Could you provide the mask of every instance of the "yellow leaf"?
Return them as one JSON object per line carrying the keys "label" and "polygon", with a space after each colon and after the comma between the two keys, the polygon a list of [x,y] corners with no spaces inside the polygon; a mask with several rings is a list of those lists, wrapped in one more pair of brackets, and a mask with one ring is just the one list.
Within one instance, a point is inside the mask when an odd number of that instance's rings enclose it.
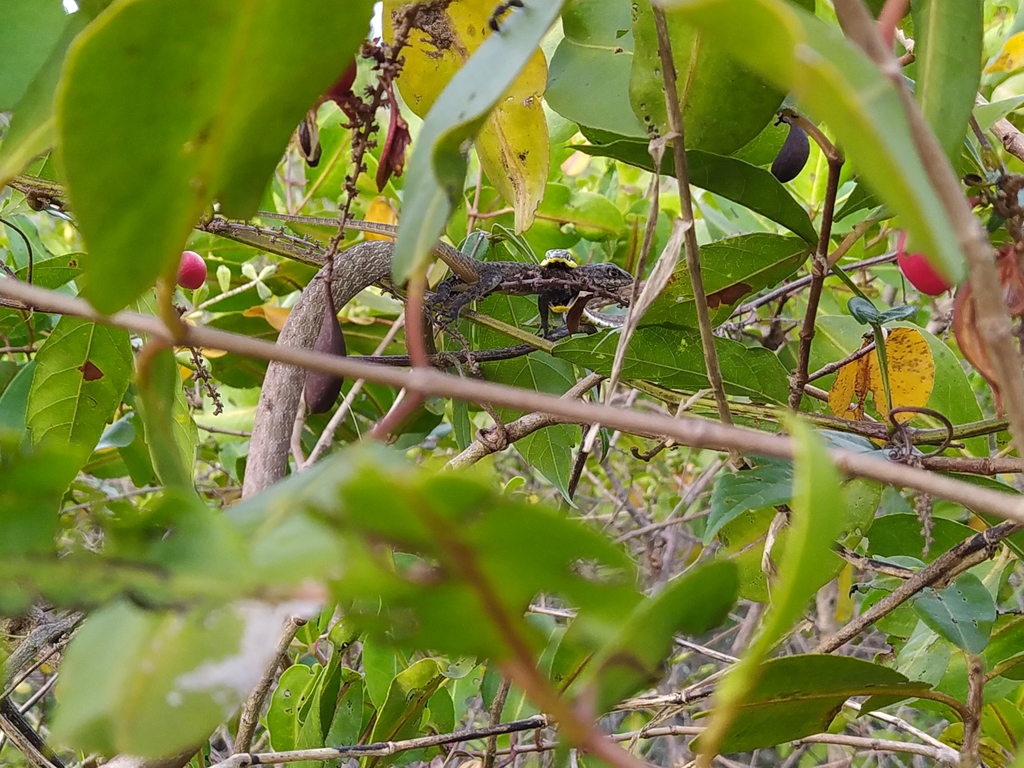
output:
{"label": "yellow leaf", "polygon": [[[890,331],[885,341],[891,398],[893,407],[905,406],[922,407],[928,403],[934,384],[935,364],[927,341],[919,331],[911,328],[897,328]],[[870,388],[874,396],[875,407],[884,418],[888,411],[876,352],[871,355]],[[902,423],[911,420],[915,414],[911,413],[896,414],[896,420]]]}
{"label": "yellow leaf", "polygon": [[[893,407],[905,406],[924,407],[929,400],[934,383],[935,365],[927,342],[920,332],[910,328],[898,328],[889,332],[886,341],[889,381]],[[876,410],[884,417],[888,414],[877,351],[841,367],[829,394],[829,407],[835,416],[859,420],[864,418],[864,400],[868,392],[872,393]],[[903,413],[896,416],[897,421],[904,422],[913,419],[914,413]],[[855,396],[858,403],[851,408]]]}
{"label": "yellow leaf", "polygon": [[192,369],[186,366],[179,364],[179,372],[182,382],[188,381],[192,377],[193,373]]}
{"label": "yellow leaf", "polygon": [[286,320],[291,310],[286,308],[272,306],[262,305],[248,308],[242,312],[244,317],[263,317],[276,331],[281,331]]}
{"label": "yellow leaf", "polygon": [[986,74],[995,73],[1009,73],[1017,70],[1024,66],[1024,32],[1018,32],[1005,41],[999,54],[984,70]]}
{"label": "yellow leaf", "polygon": [[[863,419],[863,399],[868,390],[868,373],[865,365],[868,358],[860,358],[841,367],[837,373],[835,381],[829,393],[829,408],[837,417],[858,420]],[[855,395],[858,400],[857,405],[851,408]]]}
{"label": "yellow leaf", "polygon": [[[365,220],[369,222],[379,223],[391,225],[396,225],[398,221],[397,213],[391,202],[385,196],[377,196],[369,205],[366,213]],[[364,236],[366,240],[377,240],[394,241],[393,237],[371,233],[366,233]]]}
{"label": "yellow leaf", "polygon": [[[477,137],[476,146],[482,168],[495,188],[514,207],[516,232],[528,229],[544,193],[549,166],[549,138],[541,101],[546,87],[547,69],[544,55],[538,50],[488,118]],[[422,9],[420,19],[426,29],[413,28],[403,52],[406,62],[398,82],[402,96],[415,114],[424,117],[445,86],[491,32],[488,22],[496,6],[495,0],[452,0],[448,3],[434,3]],[[384,0],[384,37],[393,41],[395,12],[409,0]]]}

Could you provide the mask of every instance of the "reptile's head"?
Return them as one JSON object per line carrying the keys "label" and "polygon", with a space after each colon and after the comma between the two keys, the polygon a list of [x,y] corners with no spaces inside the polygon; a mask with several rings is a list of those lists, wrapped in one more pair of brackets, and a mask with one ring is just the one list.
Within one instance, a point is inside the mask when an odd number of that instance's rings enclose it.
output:
{"label": "reptile's head", "polygon": [[594,263],[585,265],[579,268],[586,271],[587,276],[603,287],[611,290],[631,285],[634,281],[631,274],[617,265],[610,263]]}

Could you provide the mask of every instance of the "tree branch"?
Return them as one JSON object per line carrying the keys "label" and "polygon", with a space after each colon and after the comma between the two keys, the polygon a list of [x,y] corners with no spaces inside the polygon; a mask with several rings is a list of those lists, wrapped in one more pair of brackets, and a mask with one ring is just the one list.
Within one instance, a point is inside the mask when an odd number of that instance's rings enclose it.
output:
{"label": "tree branch", "polygon": [[[351,378],[363,378],[397,388],[411,387],[433,396],[442,396],[524,410],[543,412],[580,422],[599,422],[614,429],[633,434],[666,436],[683,445],[722,451],[736,450],[792,460],[794,447],[790,438],[696,418],[678,420],[668,415],[628,411],[600,404],[568,400],[539,392],[448,375],[432,370],[398,370],[279,344],[275,344],[214,329],[186,326],[184,344],[209,348]],[[1024,498],[1016,494],[999,492],[926,471],[841,449],[830,450],[829,455],[844,474],[872,478],[888,484],[911,488],[967,506],[973,510],[1024,523]],[[43,311],[80,317],[102,324],[148,334],[172,343],[172,336],[157,317],[122,311],[110,317],[99,314],[84,300],[3,278],[0,282],[0,295],[16,299]]]}

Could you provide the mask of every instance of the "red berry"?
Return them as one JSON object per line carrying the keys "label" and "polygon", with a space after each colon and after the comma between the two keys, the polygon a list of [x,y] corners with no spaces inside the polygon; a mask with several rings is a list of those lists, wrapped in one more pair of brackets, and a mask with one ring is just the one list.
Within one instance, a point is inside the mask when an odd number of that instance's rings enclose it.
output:
{"label": "red berry", "polygon": [[896,262],[904,277],[918,290],[923,293],[934,296],[938,296],[951,288],[951,284],[935,270],[924,255],[920,253],[905,253],[906,232],[901,232],[898,241]]}
{"label": "red berry", "polygon": [[197,289],[206,282],[207,274],[207,267],[204,260],[198,253],[191,251],[184,251],[182,254],[177,275],[177,284],[188,289]]}

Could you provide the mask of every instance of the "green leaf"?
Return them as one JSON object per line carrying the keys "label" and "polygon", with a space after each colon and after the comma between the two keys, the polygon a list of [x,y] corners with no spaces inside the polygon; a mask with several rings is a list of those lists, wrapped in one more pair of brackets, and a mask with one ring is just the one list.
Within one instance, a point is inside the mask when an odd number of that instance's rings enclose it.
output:
{"label": "green leaf", "polygon": [[141,412],[145,426],[145,435],[157,476],[165,486],[185,490],[192,490],[192,465],[185,463],[181,450],[181,443],[177,438],[177,423],[172,416],[177,390],[182,388],[178,367],[171,349],[166,348],[152,353],[144,352],[140,357],[139,375],[137,381],[137,391],[141,401]]}
{"label": "green leaf", "polygon": [[[686,147],[727,155],[747,144],[771,121],[785,96],[728,55],[728,48],[717,40],[709,39],[680,16],[668,16],[667,25],[677,77],[678,96],[683,118]],[[648,3],[635,3],[633,7],[633,30],[635,49],[630,84],[630,100],[634,111],[649,130],[658,135],[668,134],[664,82],[653,13]]]}
{"label": "green leaf", "polygon": [[77,749],[107,753],[124,752],[148,758],[171,754],[208,737],[213,728],[240,705],[276,653],[276,644],[284,619],[311,607],[285,603],[277,606],[249,601],[210,611],[161,613],[139,609],[120,601],[91,615],[73,638],[63,660],[58,688],[61,704],[53,724],[54,738]]}
{"label": "green leaf", "polygon": [[[721,323],[728,318],[741,299],[759,290],[776,285],[794,273],[806,260],[809,252],[806,243],[800,239],[769,233],[754,233],[724,239],[701,246],[699,255],[707,298],[713,324]],[[698,327],[691,280],[685,262],[680,262],[666,285],[641,321],[643,326],[656,325],[691,328]]]}
{"label": "green leaf", "polygon": [[860,323],[866,325],[880,325],[883,321],[883,314],[879,312],[869,300],[858,296],[848,299],[847,306],[850,315]]}
{"label": "green leaf", "polygon": [[[691,184],[737,203],[785,227],[810,243],[816,242],[817,234],[807,212],[769,171],[737,158],[690,149],[686,153]],[[578,146],[578,150],[590,155],[610,157],[650,171],[654,170],[653,160],[647,150],[648,144],[644,142],[617,140],[610,143]],[[669,154],[662,160],[661,173],[675,177],[674,158]]]}
{"label": "green leaf", "polygon": [[29,396],[37,364],[34,359],[21,367],[17,374],[0,395],[0,433],[7,432],[22,433],[26,428],[26,415]]}
{"label": "green leaf", "polygon": [[36,443],[52,440],[79,446],[91,453],[107,424],[111,421],[131,378],[132,356],[128,333],[69,316],[63,316],[38,352],[36,359],[37,364],[28,401],[27,422]]}
{"label": "green leaf", "polygon": [[[649,326],[638,328],[630,341],[623,368],[623,379],[650,381],[666,387],[692,392],[709,387],[699,333],[695,330]],[[748,397],[758,402],[785,403],[788,397],[787,373],[776,355],[765,348],[748,348],[738,342],[716,337],[715,344],[727,393]],[[578,336],[558,342],[552,352],[556,357],[570,361],[581,367],[606,375],[610,373],[618,339],[618,331],[609,331],[586,337]]]}
{"label": "green leaf", "polygon": [[793,467],[789,461],[764,459],[751,469],[725,474],[719,477],[712,492],[711,509],[703,539],[705,545],[710,544],[719,530],[740,514],[748,510],[788,503],[792,497]]}
{"label": "green leaf", "polygon": [[226,0],[183,3],[176,0],[131,1],[114,5],[75,39],[68,53],[57,98],[57,125],[62,166],[69,199],[88,248],[84,293],[101,312],[117,311],[142,293],[161,274],[172,280],[182,249],[198,216],[217,197],[226,216],[243,217],[254,213],[273,170],[302,115],[344,69],[363,37],[371,14],[371,0],[353,0],[342,10],[326,5],[300,7],[286,0],[269,0],[254,6]]}
{"label": "green leaf", "polygon": [[347,669],[342,669],[342,687],[338,697],[337,704],[325,741],[329,746],[356,744],[363,729],[363,714],[364,686],[362,678],[357,672]]}
{"label": "green leaf", "polygon": [[[852,696],[872,695],[880,689],[893,693],[897,700],[928,690],[930,686],[909,681],[905,676],[887,667],[851,657],[814,654],[789,656],[770,660],[762,665],[758,682],[753,685],[728,734],[720,745],[721,752],[745,752],[794,740],[808,735],[826,731],[845,700]],[[703,746],[701,737],[690,747],[699,749]]]}
{"label": "green leaf", "polygon": [[392,681],[407,665],[396,649],[384,642],[382,637],[371,635],[363,640],[363,666],[366,684],[366,691],[369,701],[378,709],[383,706],[387,693]]}
{"label": "green leaf", "polygon": [[958,647],[973,655],[981,653],[986,647],[996,616],[996,608],[994,600],[988,589],[978,577],[968,572],[958,577],[950,587],[940,591],[928,588],[918,595],[914,602],[914,609],[925,623],[936,632]]}
{"label": "green leaf", "polygon": [[489,113],[536,51],[537,47],[561,9],[561,0],[525,0],[525,6],[503,21],[500,34],[490,35],[448,84],[431,108],[422,126],[409,164],[404,188],[406,200],[394,254],[392,272],[395,281],[401,283],[420,268],[444,230],[451,212],[461,197],[467,165],[462,146],[477,135]]}
{"label": "green leaf", "polygon": [[613,704],[657,682],[664,672],[662,666],[669,654],[674,633],[699,636],[718,626],[728,615],[737,598],[738,582],[736,567],[726,560],[706,564],[669,583],[656,597],[644,600],[625,620],[617,636],[600,650],[588,669],[589,683],[597,688],[595,711],[604,713]]}
{"label": "green leaf", "polygon": [[955,162],[959,157],[981,79],[983,48],[984,9],[982,3],[946,3],[939,0],[913,0],[912,7],[915,48],[915,96],[925,117],[951,161]]}
{"label": "green leaf", "polygon": [[83,461],[82,452],[56,442],[32,448],[24,443],[19,432],[0,431],[0,474],[3,478],[0,488],[0,558],[21,554],[54,553],[55,539],[59,529],[58,516],[61,499],[68,484]]}
{"label": "green leaf", "polygon": [[[67,50],[75,36],[91,21],[91,16],[82,9],[70,17],[61,37],[50,53],[48,58],[33,78],[11,119],[11,123],[0,145],[0,184],[5,183],[27,167],[34,157],[42,154],[52,148],[57,138],[54,117],[54,98]],[[34,5],[42,7],[50,3],[41,2]],[[5,71],[1,62],[0,71]]]}
{"label": "green leaf", "polygon": [[[395,741],[419,735],[419,721],[428,701],[445,679],[440,666],[436,660],[427,658],[416,662],[396,676],[390,685],[384,704],[380,707],[369,742]],[[372,768],[380,764],[383,758],[371,757],[363,760],[363,768]]]}
{"label": "green leaf", "polygon": [[792,96],[816,118],[827,122],[847,156],[880,199],[902,218],[912,237],[942,274],[958,284],[967,271],[948,218],[923,166],[912,139],[902,101],[893,84],[835,28],[783,0],[670,0],[666,5],[712,40],[728,49],[737,60]]}
{"label": "green leaf", "polygon": [[5,75],[0,81],[0,111],[9,111],[17,105],[54,47],[56,46],[69,19],[62,6],[61,0],[8,0],[0,6],[0,71]]}
{"label": "green leaf", "polygon": [[952,646],[922,622],[918,622],[917,626],[899,653],[896,660],[896,669],[910,679],[932,685],[938,684],[949,666]]}
{"label": "green leaf", "polygon": [[[81,272],[81,260],[84,254],[78,253],[71,253],[48,258],[34,262],[32,272],[32,283],[37,286],[49,289],[55,289],[62,286],[75,279]],[[18,279],[28,281],[28,267],[26,266],[17,271]]]}
{"label": "green leaf", "polygon": [[548,86],[544,97],[552,110],[578,124],[630,137],[646,137],[646,130],[631,108],[627,97],[633,58],[633,39],[630,3],[622,0],[567,0],[562,16],[563,37],[551,58]]}
{"label": "green leaf", "polygon": [[315,693],[315,689],[320,679],[321,665],[309,666],[302,664],[294,664],[282,673],[272,696],[266,719],[271,745],[275,751],[285,751],[297,748],[303,708]]}

